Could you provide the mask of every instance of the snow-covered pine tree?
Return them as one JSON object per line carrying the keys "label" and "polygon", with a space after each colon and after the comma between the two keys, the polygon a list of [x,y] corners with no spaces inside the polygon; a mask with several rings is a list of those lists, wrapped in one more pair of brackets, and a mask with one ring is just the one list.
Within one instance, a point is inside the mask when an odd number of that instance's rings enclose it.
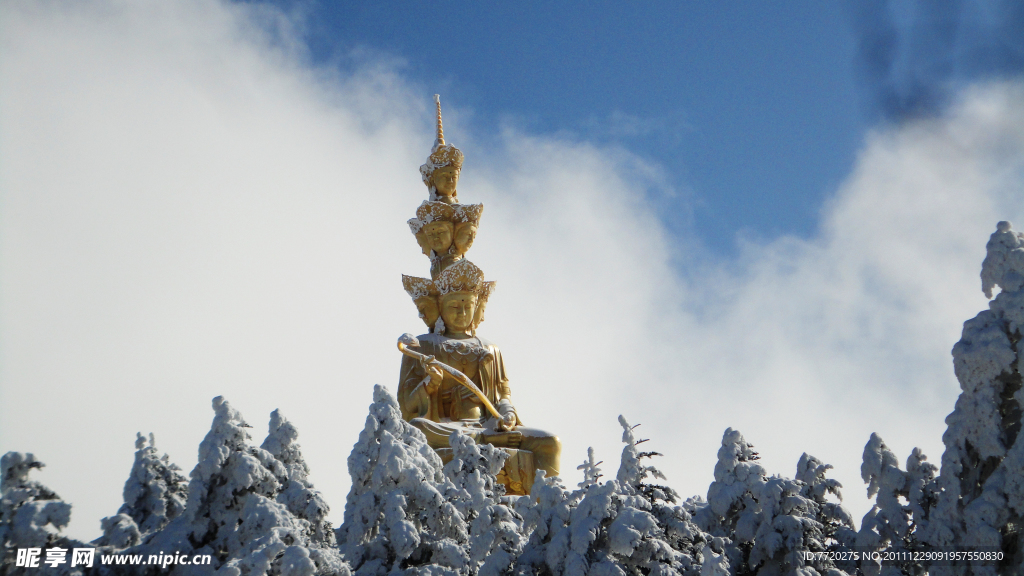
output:
{"label": "snow-covered pine tree", "polygon": [[853,545],[853,527],[849,513],[825,499],[827,492],[840,497],[838,482],[826,479],[823,474],[830,467],[805,454],[798,465],[797,475],[803,479],[793,480],[779,476],[768,477],[763,467],[757,463],[759,456],[738,431],[728,428],[724,434],[715,469],[715,480],[709,488],[707,502],[690,501],[696,523],[715,538],[714,545],[723,547],[734,574],[824,574],[837,575],[846,573],[825,555],[805,553],[834,551]]}
{"label": "snow-covered pine tree", "polygon": [[57,494],[40,483],[29,479],[29,473],[34,469],[40,469],[46,465],[39,461],[31,453],[7,452],[0,460],[0,534],[6,547],[45,547],[55,542],[60,536],[60,532],[70,521],[71,505],[63,501]]}
{"label": "snow-covered pine tree", "polygon": [[[813,550],[820,550],[828,553],[834,558],[842,558],[844,552],[851,559],[857,536],[851,512],[842,505],[842,485],[838,480],[827,478],[825,473],[834,467],[804,452],[797,464],[795,480],[802,484],[800,495],[813,502],[814,518],[820,526],[821,538],[811,545]],[[853,560],[826,562],[820,565],[826,573],[833,568],[852,574],[856,572],[856,564]],[[827,495],[832,495],[836,501],[827,500]]]}
{"label": "snow-covered pine tree", "polygon": [[[515,575],[520,576],[550,576],[562,574],[565,558],[568,552],[570,533],[569,524],[572,510],[576,507],[586,488],[594,483],[586,481],[592,476],[586,475],[578,491],[568,492],[557,477],[547,478],[544,472],[538,469],[529,496],[518,499],[515,504],[516,509],[524,519],[524,533],[529,534],[529,539],[515,565]],[[591,447],[589,451],[592,460],[593,451]],[[599,471],[594,464],[593,469]]]}
{"label": "snow-covered pine tree", "polygon": [[102,519],[101,524],[105,534],[96,542],[102,545],[109,545],[122,549],[138,544],[147,536],[161,529],[184,511],[188,488],[187,480],[177,465],[170,463],[168,455],[161,455],[156,448],[154,436],[150,434],[148,438],[138,433],[135,445],[136,450],[134,463],[123,490],[124,503],[116,515]]}
{"label": "snow-covered pine tree", "polygon": [[[70,521],[71,505],[65,502],[54,492],[39,482],[28,479],[32,469],[41,469],[44,465],[30,453],[8,452],[0,460],[0,573],[11,576],[39,573],[40,567],[16,567],[17,550],[32,548],[48,549],[61,548],[70,556],[72,549],[91,546],[60,534]],[[68,562],[56,569],[51,569],[51,573],[66,575],[82,574],[81,568],[71,568]],[[43,552],[36,565],[45,568],[45,552]]]}
{"label": "snow-covered pine tree", "polygon": [[337,540],[346,560],[355,570],[356,576],[384,576],[389,574],[469,575],[473,564],[468,553],[469,533],[464,516],[451,501],[446,500],[442,493],[456,488],[444,476],[441,459],[428,444],[425,435],[403,419],[397,402],[385,387],[375,384],[373,399],[364,428],[348,459],[352,485],[347,497],[343,524],[337,529]]}
{"label": "snow-covered pine tree", "polygon": [[632,427],[620,416],[624,446],[617,479],[599,483],[600,471],[591,449],[586,460],[579,468],[585,473],[579,489],[568,494],[557,480],[537,476],[529,499],[522,499],[518,505],[533,533],[516,567],[516,575],[536,574],[558,576],[602,576],[700,574],[703,548],[708,539],[691,521],[689,514],[680,506],[671,506],[677,497],[672,489],[646,482],[648,477],[663,477],[655,467],[643,465],[642,460],[656,453],[639,451]]}
{"label": "snow-covered pine tree", "polygon": [[593,448],[588,446],[588,454],[587,459],[581,465],[577,466],[577,470],[582,470],[584,478],[578,485],[581,490],[585,490],[590,486],[596,484],[603,475],[599,467],[604,461],[596,461]]}
{"label": "snow-covered pine tree", "polygon": [[745,573],[754,532],[755,516],[759,512],[758,501],[767,477],[765,469],[757,462],[759,455],[737,430],[730,428],[725,431],[714,472],[714,482],[710,485],[706,503],[696,499],[687,502],[698,526],[715,538],[715,544],[721,547],[733,571],[738,574]]}
{"label": "snow-covered pine tree", "polygon": [[736,429],[728,428],[722,438],[722,446],[718,451],[718,461],[715,465],[715,480],[708,489],[708,500],[692,499],[687,502],[697,526],[719,540],[734,572],[741,573],[751,549],[751,541],[754,537],[754,517],[758,511],[758,501],[767,476],[765,469],[758,461],[761,457]]}
{"label": "snow-covered pine tree", "polygon": [[1009,222],[999,222],[987,245],[987,255],[982,265],[981,277],[983,292],[991,299],[996,286],[1002,290],[989,304],[989,309],[964,323],[962,338],[953,348],[954,370],[962,390],[953,411],[946,419],[947,429],[942,438],[945,446],[938,483],[940,491],[928,525],[922,529],[921,540],[934,547],[1002,551],[1005,556],[1001,563],[979,562],[932,567],[931,573],[937,576],[948,574],[1020,574],[1024,569],[1024,442],[1019,436],[1024,395],[1020,370],[1020,345],[1024,315],[1024,234],[1014,231]]}
{"label": "snow-covered pine tree", "polygon": [[578,489],[571,492],[567,491],[558,477],[547,478],[544,471],[538,471],[529,496],[516,500],[515,507],[524,517],[524,531],[530,539],[516,564],[515,571],[517,575],[552,574],[552,570],[561,570],[568,548],[571,532],[569,528],[571,513],[589,488],[596,485],[603,475],[599,466],[602,462],[596,461],[594,450],[590,446],[587,459],[576,468],[583,472],[583,479],[578,485]]}
{"label": "snow-covered pine tree", "polygon": [[[189,555],[212,554],[219,571],[236,576],[265,575],[274,576],[348,575],[349,571],[336,549],[317,540],[317,527],[294,514],[278,499],[289,479],[289,469],[268,450],[252,446],[243,417],[220,396],[213,400],[215,415],[211,429],[200,445],[198,462],[191,474],[185,511],[144,543],[133,549],[132,553],[151,554],[181,552]],[[177,565],[171,573],[189,574],[189,567]],[[293,462],[297,459],[297,445],[288,458]]]}
{"label": "snow-covered pine tree", "polygon": [[896,456],[876,433],[872,435],[863,453],[862,476],[868,487],[868,497],[876,497],[876,503],[863,519],[856,540],[858,550],[878,552],[887,551],[900,553],[899,560],[888,562],[884,565],[877,559],[863,559],[859,564],[865,576],[896,575],[918,576],[927,573],[927,565],[912,554],[925,550],[918,536],[927,526],[929,513],[937,497],[936,467],[929,463],[919,448],[915,448],[908,459],[906,473],[899,469]]}
{"label": "snow-covered pine tree", "polygon": [[122,550],[139,544],[142,540],[143,536],[134,520],[129,515],[118,513],[113,516],[101,518],[102,536],[93,542],[100,546],[108,546],[116,550]]}
{"label": "snow-covered pine tree", "polygon": [[459,512],[468,525],[469,541],[470,573],[476,573],[480,576],[497,576],[508,573],[525,546],[528,535],[523,533],[524,525],[522,517],[500,499],[505,489],[496,479],[507,457],[507,453],[488,444],[478,445],[471,438],[456,431],[451,435],[452,460],[445,465],[443,470],[448,483],[442,488],[446,502],[450,502]]}
{"label": "snow-covered pine tree", "polygon": [[[824,540],[820,543],[827,552],[851,552],[857,538],[852,515],[842,504],[842,486],[838,480],[826,478],[826,472],[834,467],[823,462],[813,456],[803,453],[797,465],[796,480],[802,483],[801,496],[811,499],[816,504],[816,520],[821,524]],[[848,572],[854,572],[854,563],[838,566]],[[835,497],[836,501],[829,501],[826,496],[830,494]]]}
{"label": "snow-covered pine tree", "polygon": [[298,431],[277,409],[271,413],[268,436],[261,446],[283,464],[287,473],[287,479],[276,497],[277,502],[285,505],[293,515],[309,522],[313,529],[309,540],[319,548],[335,547],[335,534],[330,522],[326,520],[330,508],[319,491],[315,490],[308,478],[309,468],[302,455],[300,446],[295,442],[298,437]]}
{"label": "snow-covered pine tree", "polygon": [[[625,496],[624,502],[637,510],[648,513],[654,518],[656,525],[654,530],[648,534],[643,533],[641,526],[628,520],[620,524],[620,519],[625,520],[629,515],[620,515],[608,530],[611,536],[620,540],[627,537],[633,550],[622,558],[624,565],[632,568],[631,574],[696,574],[700,570],[702,558],[701,552],[709,541],[709,537],[693,522],[690,514],[678,503],[679,497],[674,490],[666,486],[649,482],[648,478],[666,479],[664,475],[654,466],[643,465],[644,460],[661,454],[651,451],[639,451],[638,446],[648,440],[637,440],[632,431],[637,427],[631,426],[621,414],[618,420],[623,429],[622,440],[625,444],[616,478],[616,482]],[[636,499],[637,495],[647,501],[648,506]]]}

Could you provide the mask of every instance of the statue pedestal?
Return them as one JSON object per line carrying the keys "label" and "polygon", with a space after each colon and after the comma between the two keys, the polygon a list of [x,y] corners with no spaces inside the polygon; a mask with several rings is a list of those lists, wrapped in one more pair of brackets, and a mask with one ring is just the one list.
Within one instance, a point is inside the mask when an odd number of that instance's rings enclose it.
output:
{"label": "statue pedestal", "polygon": [[[497,481],[505,487],[507,495],[528,495],[534,481],[536,468],[532,451],[508,448],[498,448],[509,455],[502,469],[497,476]],[[439,448],[435,450],[446,465],[453,457],[452,448]]]}

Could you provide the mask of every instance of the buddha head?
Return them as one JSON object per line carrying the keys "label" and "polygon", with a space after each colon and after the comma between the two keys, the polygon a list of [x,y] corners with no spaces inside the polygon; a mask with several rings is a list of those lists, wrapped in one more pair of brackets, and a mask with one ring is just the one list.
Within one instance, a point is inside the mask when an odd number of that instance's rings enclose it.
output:
{"label": "buddha head", "polygon": [[402,279],[404,288],[416,305],[420,317],[428,327],[428,332],[432,331],[440,315],[438,298],[439,292],[434,282],[428,279],[403,275]]}
{"label": "buddha head", "polygon": [[440,300],[440,315],[447,330],[456,333],[470,333],[474,325],[478,306],[478,295],[468,291],[457,291],[443,295]]}
{"label": "buddha head", "polygon": [[474,331],[485,319],[484,314],[487,302],[490,296],[493,292],[496,286],[496,281],[485,281],[478,300],[473,326]]}
{"label": "buddha head", "polygon": [[482,270],[467,260],[462,259],[441,271],[436,282],[439,292],[440,316],[443,321],[447,333],[451,335],[472,334],[478,323],[480,299],[489,291]]}
{"label": "buddha head", "polygon": [[428,327],[428,332],[433,330],[440,315],[438,301],[435,296],[423,296],[414,300],[416,306],[420,317]]}
{"label": "buddha head", "polygon": [[471,247],[475,239],[478,229],[478,224],[475,222],[460,222],[454,226],[454,240],[455,252],[463,256]]}
{"label": "buddha head", "polygon": [[461,151],[455,147],[444,142],[439,95],[435,95],[437,111],[436,140],[426,163],[420,166],[421,176],[430,193],[430,200],[453,204],[458,203],[456,188],[464,157]]}
{"label": "buddha head", "polygon": [[424,253],[429,256],[437,256],[447,253],[453,244],[455,212],[452,205],[433,201],[424,201],[417,209],[417,217],[409,220],[408,223]]}
{"label": "buddha head", "polygon": [[453,206],[453,216],[455,224],[454,231],[454,247],[452,251],[456,254],[460,256],[464,255],[471,247],[475,239],[479,227],[479,223],[483,209],[483,204],[471,204],[469,205],[457,205]]}
{"label": "buddha head", "polygon": [[456,168],[452,165],[448,165],[437,168],[431,173],[430,180],[428,187],[432,188],[438,200],[443,201],[452,200],[456,198],[456,189],[460,173],[460,169]]}
{"label": "buddha head", "polygon": [[417,242],[420,247],[423,254],[429,256],[431,250],[426,235],[423,230],[423,225],[424,223],[417,218],[411,218],[407,223]]}
{"label": "buddha head", "polygon": [[426,223],[423,227],[423,235],[425,236],[427,245],[435,254],[441,254],[446,253],[453,244],[454,232],[454,223],[446,221],[437,221]]}

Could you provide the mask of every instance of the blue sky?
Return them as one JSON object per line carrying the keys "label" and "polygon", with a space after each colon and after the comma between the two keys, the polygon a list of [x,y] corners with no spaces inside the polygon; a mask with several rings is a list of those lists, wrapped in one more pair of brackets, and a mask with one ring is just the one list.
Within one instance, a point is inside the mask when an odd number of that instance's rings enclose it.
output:
{"label": "blue sky", "polygon": [[780,4],[757,2],[667,2],[638,5],[620,2],[570,3],[457,3],[443,10],[429,3],[305,3],[308,41],[313,59],[344,62],[355,49],[401,58],[405,73],[422,84],[425,98],[432,91],[442,92],[446,101],[472,109],[478,130],[496,132],[503,122],[512,121],[542,133],[564,133],[567,137],[620,144],[663,168],[667,187],[652,193],[662,203],[665,221],[683,233],[693,232],[718,251],[730,252],[737,228],[769,236],[789,233],[806,236],[815,228],[820,204],[849,169],[866,126],[863,101],[858,96],[854,70],[855,43],[844,6],[802,1]]}
{"label": "blue sky", "polygon": [[601,143],[617,143],[661,168],[665,179],[649,191],[669,229],[694,237],[716,254],[734,254],[736,234],[768,239],[789,233],[805,239],[816,231],[822,205],[849,172],[869,127],[940,112],[957,86],[974,79],[1024,71],[1024,9],[1012,1],[946,2],[936,6],[907,1],[827,2],[688,2],[493,3],[355,2],[276,2],[286,11],[299,16],[312,61],[349,70],[371,58],[397,59],[402,75],[417,82],[425,98],[439,91],[449,103],[471,110],[473,127],[479,135],[495,134],[508,122],[535,132]]}

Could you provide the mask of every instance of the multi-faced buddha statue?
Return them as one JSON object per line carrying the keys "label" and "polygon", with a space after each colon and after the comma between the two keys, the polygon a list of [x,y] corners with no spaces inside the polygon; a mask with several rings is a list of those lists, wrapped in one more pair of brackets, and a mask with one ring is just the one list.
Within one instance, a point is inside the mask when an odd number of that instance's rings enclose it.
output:
{"label": "multi-faced buddha statue", "polygon": [[[444,332],[444,325],[438,323],[440,316],[440,294],[436,284],[429,279],[403,275],[403,287],[412,299],[421,319],[427,327],[429,332]],[[493,281],[484,281],[478,297],[471,330],[474,335],[476,328],[484,319],[484,314],[487,301],[497,282]]]}
{"label": "multi-faced buddha statue", "polygon": [[[476,329],[483,320],[483,309],[495,286],[494,282],[485,282],[482,271],[468,260],[463,259],[442,270],[433,284],[440,318],[431,332],[418,337],[409,349],[422,355],[419,360],[409,355],[403,356],[398,395],[403,417],[425,434],[431,447],[442,450],[448,448],[450,435],[457,430],[469,435],[477,442],[530,453],[535,467],[544,470],[549,477],[558,475],[561,445],[557,436],[542,430],[523,426],[511,400],[511,390],[500,350],[495,344],[476,336]],[[439,368],[435,361],[440,362],[458,371],[471,381],[496,410],[497,415],[488,412],[480,398],[448,372]],[[431,295],[424,278],[420,287],[409,292],[415,299]],[[512,492],[530,489],[519,485]]]}
{"label": "multi-faced buddha statue", "polygon": [[483,272],[464,257],[475,241],[483,206],[479,204],[464,205],[457,202],[456,188],[463,160],[462,151],[444,142],[439,97],[437,103],[437,136],[427,162],[420,167],[421,176],[429,191],[429,199],[421,204],[408,223],[423,253],[431,259],[430,279],[403,276],[403,286],[414,302],[429,332],[418,337],[404,335],[398,342],[403,354],[398,397],[403,417],[425,434],[429,444],[444,458],[451,458],[450,437],[456,430],[468,435],[479,443],[490,443],[510,455],[497,479],[513,494],[528,493],[536,469],[543,469],[549,477],[559,474],[560,440],[549,432],[524,426],[511,400],[511,392],[501,353],[496,345],[477,336],[477,329],[484,319],[484,309],[496,283],[484,280]]}
{"label": "multi-faced buddha statue", "polygon": [[416,217],[409,220],[408,224],[424,254],[432,258],[449,252],[453,244],[455,234],[454,211],[450,204],[433,201],[425,201],[417,208]]}
{"label": "multi-faced buddha statue", "polygon": [[463,155],[460,150],[444,142],[440,103],[439,97],[435,97],[437,105],[437,133],[434,145],[426,163],[420,167],[421,176],[429,191],[429,199],[420,205],[415,218],[407,221],[422,250],[431,260],[431,277],[436,280],[439,273],[455,262],[462,259],[474,242],[483,208],[482,204],[462,205],[458,203],[456,188],[463,161]]}
{"label": "multi-faced buddha statue", "polygon": [[441,271],[462,258],[471,247],[475,239],[483,209],[483,204],[461,205],[454,205],[436,201],[424,201],[417,210],[416,217],[409,220],[408,224],[416,239],[423,253],[431,259],[431,278],[436,279]]}

